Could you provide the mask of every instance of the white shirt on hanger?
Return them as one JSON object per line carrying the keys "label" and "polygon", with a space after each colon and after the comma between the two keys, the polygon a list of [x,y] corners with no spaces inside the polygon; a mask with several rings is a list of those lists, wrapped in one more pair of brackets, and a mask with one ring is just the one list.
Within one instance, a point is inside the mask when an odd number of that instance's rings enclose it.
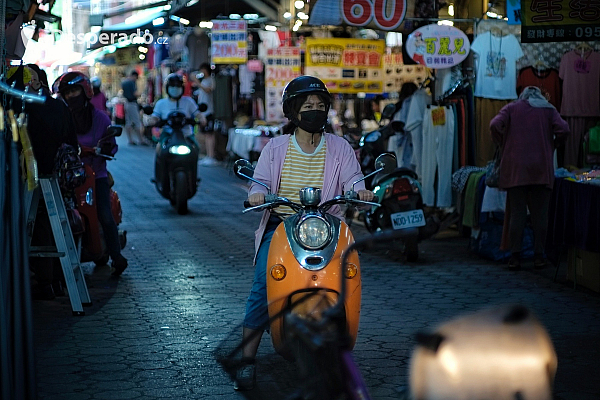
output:
{"label": "white shirt on hanger", "polygon": [[493,35],[489,31],[477,36],[470,47],[478,56],[476,59],[476,79],[474,96],[479,97],[504,100],[517,99],[516,87],[517,77],[517,70],[516,63],[524,54],[518,40],[511,34],[499,37]]}
{"label": "white shirt on hanger", "polygon": [[413,144],[413,152],[412,163],[415,167],[418,176],[421,177],[422,173],[423,132],[422,131],[422,125],[425,111],[427,105],[431,104],[431,97],[425,89],[418,89],[411,97],[408,113],[404,130],[411,132]]}

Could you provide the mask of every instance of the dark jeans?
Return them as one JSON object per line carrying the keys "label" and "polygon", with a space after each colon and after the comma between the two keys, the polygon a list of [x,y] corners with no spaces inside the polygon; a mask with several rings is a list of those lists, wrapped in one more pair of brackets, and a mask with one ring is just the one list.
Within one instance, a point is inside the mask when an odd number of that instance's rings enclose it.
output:
{"label": "dark jeans", "polygon": [[529,185],[510,188],[507,191],[507,195],[510,206],[510,226],[509,230],[511,253],[518,253],[521,251],[523,239],[523,233],[527,220],[527,209],[529,208],[532,223],[534,238],[534,253],[537,257],[543,255],[548,227],[548,218],[549,206],[552,190],[543,185]]}
{"label": "dark jeans", "polygon": [[102,227],[106,243],[111,259],[115,260],[120,257],[120,244],[118,234],[118,229],[111,211],[110,198],[110,188],[108,182],[108,178],[97,178],[95,182],[96,186],[96,192],[97,210],[99,221]]}

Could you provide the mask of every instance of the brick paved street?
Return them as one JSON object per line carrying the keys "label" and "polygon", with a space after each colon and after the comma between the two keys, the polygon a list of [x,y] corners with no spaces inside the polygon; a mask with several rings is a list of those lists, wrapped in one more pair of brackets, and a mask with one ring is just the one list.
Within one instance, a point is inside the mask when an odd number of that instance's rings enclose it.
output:
{"label": "brick paved street", "polygon": [[[245,303],[251,285],[254,230],[258,224],[259,214],[241,214],[246,186],[224,167],[199,167],[199,176],[203,179],[199,191],[189,204],[190,214],[182,217],[156,191],[150,181],[154,167],[153,148],[127,145],[125,138],[119,138],[120,148],[116,161],[109,163],[123,207],[123,229],[128,230],[128,244],[123,254],[129,259],[129,267],[120,279],[111,278],[109,268],[84,265],[92,305],[82,317],[72,317],[68,298],[33,302],[38,389],[41,399],[55,400],[146,399],[236,399],[244,397],[233,390],[231,381],[215,360],[213,353],[222,340],[230,338],[233,346],[239,339]],[[397,388],[407,385],[407,370],[416,331],[429,329],[454,316],[494,304],[521,303],[532,309],[549,331],[558,353],[558,371],[555,384],[556,400],[600,400],[600,298],[598,294],[565,282],[566,266],[562,265],[557,282],[553,282],[554,268],[535,272],[529,264],[517,273],[505,270],[503,265],[487,261],[467,252],[468,241],[451,230],[421,245],[421,261],[409,265],[382,246],[363,254],[363,303],[358,341],[354,353],[374,399],[390,400],[398,397]],[[266,334],[258,355],[258,388],[252,394],[253,398],[278,399],[293,388],[294,367],[275,353]],[[353,228],[357,237],[367,234],[362,227]]]}

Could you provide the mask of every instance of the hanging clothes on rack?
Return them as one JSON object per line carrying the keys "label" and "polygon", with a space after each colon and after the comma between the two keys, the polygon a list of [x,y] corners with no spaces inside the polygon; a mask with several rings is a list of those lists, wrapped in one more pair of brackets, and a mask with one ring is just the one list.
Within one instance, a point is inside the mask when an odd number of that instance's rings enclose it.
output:
{"label": "hanging clothes on rack", "polygon": [[556,109],[560,111],[561,101],[561,90],[559,78],[559,71],[553,68],[538,68],[542,65],[536,65],[526,67],[520,70],[517,81],[517,94],[520,94],[525,87],[530,86],[535,86],[541,89],[544,94],[548,96],[548,100]]}
{"label": "hanging clothes on rack", "polygon": [[431,96],[424,87],[416,91],[411,97],[405,128],[403,128],[411,134],[413,146],[413,154],[411,162],[415,166],[415,170],[420,178],[422,174],[423,140],[423,120],[425,113],[426,107],[431,104]]}
{"label": "hanging clothes on rack", "polygon": [[[423,116],[423,126],[422,133],[423,137],[421,167],[422,173],[421,177],[423,200],[424,204],[429,206],[448,207],[452,206],[452,195],[451,182],[453,169],[455,126],[455,112],[451,106],[438,106],[428,105]],[[435,185],[437,175],[437,191]]]}
{"label": "hanging clothes on rack", "polygon": [[563,162],[565,166],[583,167],[582,139],[585,134],[600,118],[600,72],[600,54],[588,46],[588,50],[582,47],[565,53],[560,62],[559,75],[563,82],[563,93],[561,105],[561,114],[569,124],[571,132],[565,145]]}
{"label": "hanging clothes on rack", "polygon": [[477,115],[476,124],[477,144],[476,165],[482,167],[493,158],[495,149],[489,134],[489,123],[499,110],[511,101],[517,98],[516,88],[517,76],[516,63],[524,54],[518,40],[513,34],[505,35],[500,29],[498,37],[489,31],[477,36],[470,47],[478,56],[476,60],[475,106]]}

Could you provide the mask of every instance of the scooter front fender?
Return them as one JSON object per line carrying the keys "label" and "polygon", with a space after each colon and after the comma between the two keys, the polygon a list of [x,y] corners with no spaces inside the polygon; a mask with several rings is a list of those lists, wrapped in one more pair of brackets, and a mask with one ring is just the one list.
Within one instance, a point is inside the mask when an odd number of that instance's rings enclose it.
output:
{"label": "scooter front fender", "polygon": [[[274,233],[269,250],[266,275],[268,309],[270,318],[284,310],[296,313],[304,317],[319,319],[326,308],[330,307],[337,301],[341,288],[341,276],[342,272],[341,258],[344,251],[353,243],[354,239],[348,226],[342,221],[337,243],[330,244],[337,247],[330,262],[323,269],[311,271],[303,268],[294,256],[283,224],[280,224]],[[361,301],[361,281],[360,264],[357,252],[353,252],[349,258],[349,262],[357,267],[357,273],[353,278],[345,279],[347,297],[344,301],[347,331],[351,339],[351,349],[355,344],[359,325]],[[271,340],[276,351],[288,359],[290,354],[286,350],[287,334],[283,318],[279,318],[271,322],[270,328]],[[277,265],[283,265],[286,271],[285,278],[276,281],[271,275],[271,269]],[[295,306],[292,311],[291,306],[308,293],[316,291],[322,292],[311,297],[308,301]]]}

